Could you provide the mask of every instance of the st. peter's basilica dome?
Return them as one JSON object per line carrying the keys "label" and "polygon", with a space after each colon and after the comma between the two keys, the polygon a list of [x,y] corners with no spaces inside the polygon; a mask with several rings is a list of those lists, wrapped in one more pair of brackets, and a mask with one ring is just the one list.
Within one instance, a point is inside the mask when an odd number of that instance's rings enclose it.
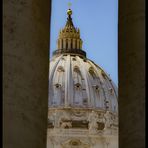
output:
{"label": "st. peter's basilica dome", "polygon": [[59,35],[57,42],[57,50],[54,51],[50,63],[49,86],[48,122],[47,141],[47,148],[55,147],[56,148],[102,148],[107,147],[114,148],[118,148],[118,95],[117,88],[109,76],[105,73],[103,69],[87,58],[86,53],[82,48],[82,41],[80,37],[80,30],[74,27],[71,16],[73,11],[70,8],[67,12],[68,16],[66,24],[64,28],[60,30]]}
{"label": "st. peter's basilica dome", "polygon": [[72,21],[70,10],[67,11],[68,16],[66,25],[64,29],[60,30],[59,37],[57,42],[57,46],[58,50],[54,51],[53,56],[50,62],[50,66],[49,87],[49,107],[74,107],[89,108],[93,108],[105,110],[109,110],[117,113],[118,108],[117,95],[117,88],[113,82],[110,78],[104,71],[104,70],[97,65],[91,60],[87,59],[85,51],[82,50],[82,41],[80,37],[80,30],[75,28]]}

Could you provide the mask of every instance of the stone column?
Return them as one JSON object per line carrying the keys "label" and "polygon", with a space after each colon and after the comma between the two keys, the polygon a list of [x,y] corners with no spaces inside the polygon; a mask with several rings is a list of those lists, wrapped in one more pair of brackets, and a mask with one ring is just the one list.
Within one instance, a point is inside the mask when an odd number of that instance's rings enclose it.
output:
{"label": "stone column", "polygon": [[57,43],[57,48],[58,50],[60,46],[60,42],[58,38]]}
{"label": "stone column", "polygon": [[80,49],[82,49],[82,40],[80,40]]}
{"label": "stone column", "polygon": [[63,49],[66,49],[66,39],[63,39]]}
{"label": "stone column", "polygon": [[77,49],[79,49],[79,39],[77,39]]}
{"label": "stone column", "polygon": [[68,49],[71,49],[71,39],[69,37],[68,42]]}
{"label": "stone column", "polygon": [[59,39],[59,48],[57,49],[62,49],[62,39]]}
{"label": "stone column", "polygon": [[3,3],[3,148],[46,148],[47,119],[48,99],[48,81],[49,59],[49,39],[50,5],[50,0],[28,0],[30,1],[22,0],[18,1],[10,0],[4,0]]}
{"label": "stone column", "polygon": [[145,0],[119,0],[119,135],[119,148],[144,148],[145,146],[145,89]]}
{"label": "stone column", "polygon": [[76,46],[76,39],[73,39],[73,45],[72,49],[75,49],[76,48],[75,44]]}
{"label": "stone column", "polygon": [[63,39],[61,39],[61,49],[63,49]]}

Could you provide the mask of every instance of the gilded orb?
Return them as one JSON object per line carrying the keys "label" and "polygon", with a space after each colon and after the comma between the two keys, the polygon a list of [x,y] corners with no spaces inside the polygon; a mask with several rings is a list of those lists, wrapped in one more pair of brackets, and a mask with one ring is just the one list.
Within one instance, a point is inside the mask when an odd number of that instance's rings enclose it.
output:
{"label": "gilded orb", "polygon": [[72,15],[72,10],[70,9],[68,9],[67,12],[68,15]]}

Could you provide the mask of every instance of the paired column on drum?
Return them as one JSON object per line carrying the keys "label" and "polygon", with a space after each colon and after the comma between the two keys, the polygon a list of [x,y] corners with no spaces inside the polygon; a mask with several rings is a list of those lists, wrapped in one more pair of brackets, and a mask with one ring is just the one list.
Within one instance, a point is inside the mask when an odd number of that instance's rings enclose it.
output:
{"label": "paired column on drum", "polygon": [[74,39],[68,38],[67,39],[65,38],[61,39],[60,37],[57,42],[57,49],[82,49],[82,43],[83,43],[81,39],[80,39],[72,38]]}
{"label": "paired column on drum", "polygon": [[63,39],[58,39],[57,44],[57,49],[62,49],[63,47]]}

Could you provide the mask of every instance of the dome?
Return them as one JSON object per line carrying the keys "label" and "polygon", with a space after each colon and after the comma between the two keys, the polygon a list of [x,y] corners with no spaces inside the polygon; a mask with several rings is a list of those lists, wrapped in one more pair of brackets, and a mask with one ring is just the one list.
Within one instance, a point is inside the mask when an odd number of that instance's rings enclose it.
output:
{"label": "dome", "polygon": [[68,16],[66,24],[64,28],[60,30],[57,42],[57,49],[53,53],[50,63],[49,84],[48,117],[47,145],[48,148],[52,147],[67,148],[79,147],[89,148],[98,147],[103,148],[107,146],[111,148],[118,148],[118,97],[117,88],[113,82],[103,69],[87,58],[86,52],[82,49],[82,41],[80,37],[80,30],[74,27],[71,16],[72,14],[72,10],[68,10]]}
{"label": "dome", "polygon": [[64,107],[69,108],[69,107],[76,108],[88,108],[105,110],[109,110],[113,112],[117,112],[118,108],[117,93],[117,88],[108,75],[104,71],[104,70],[97,65],[92,61],[87,58],[86,53],[82,48],[82,41],[80,37],[80,30],[74,26],[71,17],[72,11],[70,8],[67,12],[71,12],[66,14],[68,15],[66,24],[64,28],[60,30],[59,35],[57,42],[57,50],[53,51],[53,56],[50,62],[49,88],[49,107],[58,108]]}
{"label": "dome", "polygon": [[118,106],[117,97],[117,88],[108,75],[97,65],[92,61],[86,58],[76,55],[66,54],[62,54],[58,57],[53,57],[50,63],[50,67],[49,86],[49,104],[50,108],[53,107],[60,107],[58,108],[64,107],[85,108],[92,108],[104,110],[109,110],[113,112],[117,112]]}

